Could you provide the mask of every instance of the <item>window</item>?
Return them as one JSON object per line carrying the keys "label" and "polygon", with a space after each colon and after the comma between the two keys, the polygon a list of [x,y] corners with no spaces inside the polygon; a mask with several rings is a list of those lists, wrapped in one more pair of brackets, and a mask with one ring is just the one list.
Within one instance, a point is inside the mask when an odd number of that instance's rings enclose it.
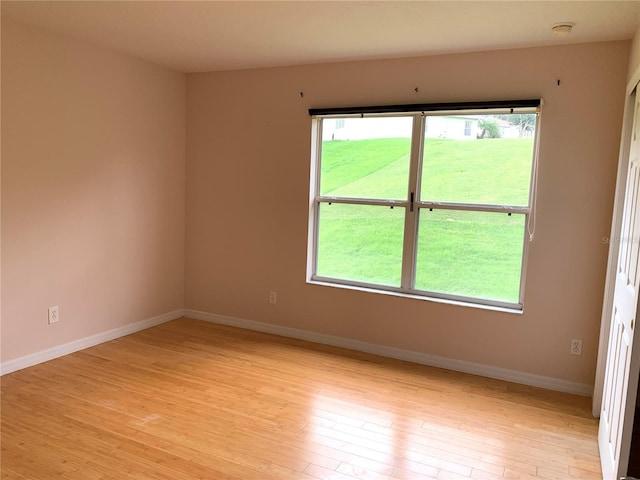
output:
{"label": "window", "polygon": [[468,137],[471,136],[472,122],[471,120],[467,120],[466,122],[465,120],[464,131],[464,136]]}
{"label": "window", "polygon": [[[432,111],[426,106],[416,112],[379,107],[385,112],[345,113],[340,109],[312,112],[315,143],[312,158],[314,176],[311,187],[311,209],[309,247],[309,280],[522,310],[524,272],[535,175],[535,147],[538,100],[523,106],[492,108],[436,108]],[[525,121],[529,126],[527,135],[502,139],[495,127],[496,118],[517,128]],[[337,140],[330,130],[323,131],[323,123],[334,125],[337,119],[342,121],[345,140]],[[467,134],[473,128],[478,130],[478,139]]]}

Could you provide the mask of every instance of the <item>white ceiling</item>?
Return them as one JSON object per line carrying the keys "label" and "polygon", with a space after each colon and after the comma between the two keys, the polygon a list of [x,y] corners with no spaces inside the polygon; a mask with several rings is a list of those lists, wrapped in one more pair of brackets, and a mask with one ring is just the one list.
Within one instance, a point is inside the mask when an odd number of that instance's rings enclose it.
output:
{"label": "white ceiling", "polygon": [[[624,39],[631,39],[640,21],[640,1],[349,1],[184,1],[1,1],[2,15],[33,24],[123,52],[179,71],[193,72],[398,57]],[[555,37],[550,29],[555,22],[575,21],[574,33],[564,38]]]}

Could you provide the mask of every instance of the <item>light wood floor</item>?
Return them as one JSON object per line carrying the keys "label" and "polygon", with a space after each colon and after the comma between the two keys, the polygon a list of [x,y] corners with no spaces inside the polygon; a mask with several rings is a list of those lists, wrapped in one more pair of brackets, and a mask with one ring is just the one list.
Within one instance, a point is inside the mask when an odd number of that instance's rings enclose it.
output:
{"label": "light wood floor", "polygon": [[434,479],[601,479],[597,446],[597,422],[590,415],[590,399],[568,395],[252,332],[186,319],[181,319],[2,377],[1,478],[41,480],[56,479],[167,479]]}

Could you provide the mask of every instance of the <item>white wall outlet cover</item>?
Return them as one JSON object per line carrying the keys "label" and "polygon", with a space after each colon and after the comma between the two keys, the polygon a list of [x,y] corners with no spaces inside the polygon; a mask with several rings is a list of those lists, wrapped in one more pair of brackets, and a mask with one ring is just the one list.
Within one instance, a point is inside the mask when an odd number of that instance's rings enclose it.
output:
{"label": "white wall outlet cover", "polygon": [[581,355],[582,349],[582,342],[583,341],[575,339],[571,341],[571,348],[570,353],[574,355]]}
{"label": "white wall outlet cover", "polygon": [[59,306],[53,306],[48,308],[48,323],[50,324],[57,323],[59,320]]}

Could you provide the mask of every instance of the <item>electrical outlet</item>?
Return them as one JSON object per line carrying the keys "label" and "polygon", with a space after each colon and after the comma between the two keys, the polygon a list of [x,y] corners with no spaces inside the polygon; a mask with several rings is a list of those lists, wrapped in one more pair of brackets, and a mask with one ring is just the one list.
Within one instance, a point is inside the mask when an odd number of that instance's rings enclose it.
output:
{"label": "electrical outlet", "polygon": [[571,342],[571,346],[570,353],[574,355],[581,355],[582,351],[582,342],[581,340],[573,339]]}
{"label": "electrical outlet", "polygon": [[273,291],[269,292],[269,303],[272,304],[276,304],[277,302],[277,293]]}
{"label": "electrical outlet", "polygon": [[59,320],[59,307],[57,306],[53,306],[48,308],[48,324],[53,324],[58,322]]}

